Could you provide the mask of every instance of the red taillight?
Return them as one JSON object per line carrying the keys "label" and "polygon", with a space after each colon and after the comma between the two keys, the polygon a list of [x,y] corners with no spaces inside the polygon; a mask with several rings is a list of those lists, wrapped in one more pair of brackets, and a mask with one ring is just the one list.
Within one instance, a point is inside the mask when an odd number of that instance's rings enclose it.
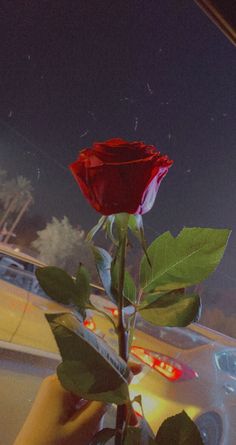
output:
{"label": "red taillight", "polygon": [[114,317],[118,317],[118,310],[117,308],[105,307],[105,305],[103,309],[106,311],[109,311]]}
{"label": "red taillight", "polygon": [[89,319],[85,319],[83,323],[86,328],[92,331],[93,331],[97,328],[96,327],[95,323],[92,318],[87,318]]}
{"label": "red taillight", "polygon": [[131,351],[134,356],[138,358],[144,363],[157,371],[166,378],[171,381],[184,380],[192,379],[193,378],[198,377],[198,374],[190,368],[183,364],[165,355],[136,346],[132,346]]}
{"label": "red taillight", "polygon": [[111,309],[113,310],[111,311],[113,315],[113,316],[118,317],[118,310],[116,307],[115,309]]}

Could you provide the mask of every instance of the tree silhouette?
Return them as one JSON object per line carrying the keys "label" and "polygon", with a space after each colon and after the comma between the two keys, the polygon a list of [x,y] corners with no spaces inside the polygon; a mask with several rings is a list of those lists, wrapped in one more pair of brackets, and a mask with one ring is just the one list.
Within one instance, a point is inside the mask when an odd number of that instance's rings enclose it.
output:
{"label": "tree silhouette", "polygon": [[[2,211],[0,217],[0,226],[1,228],[6,221],[11,224],[14,217],[21,209],[24,205],[26,201],[30,199],[31,205],[33,202],[33,198],[32,194],[33,190],[30,180],[20,175],[15,179],[6,180],[6,175],[2,174],[3,179],[1,183],[0,192],[0,200],[2,207]],[[0,177],[1,179],[1,172]]]}
{"label": "tree silhouette", "polygon": [[73,227],[70,223],[68,218],[64,216],[61,221],[55,217],[53,217],[51,222],[46,224],[46,228],[37,232],[38,238],[31,243],[33,248],[38,250],[40,259],[46,264],[61,267],[71,274],[75,274],[80,262],[83,263],[89,270],[93,281],[96,279],[97,275],[92,254],[89,245],[86,241],[84,231],[77,227]]}

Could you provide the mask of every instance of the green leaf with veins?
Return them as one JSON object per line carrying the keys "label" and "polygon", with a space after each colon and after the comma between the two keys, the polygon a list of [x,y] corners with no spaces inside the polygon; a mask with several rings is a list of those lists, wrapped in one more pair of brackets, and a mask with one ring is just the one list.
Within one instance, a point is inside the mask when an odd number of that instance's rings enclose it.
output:
{"label": "green leaf with veins", "polygon": [[156,239],[149,247],[147,251],[152,267],[148,263],[146,256],[142,258],[140,270],[140,280],[144,293],[148,293],[156,291],[168,291],[180,288],[184,288],[198,283],[207,278],[217,267],[223,255],[231,231],[227,229],[191,228],[184,228],[175,239],[170,232],[166,232]]}
{"label": "green leaf with veins", "polygon": [[176,293],[175,294],[183,295],[185,294],[185,290],[184,288],[180,288],[169,292],[156,292],[148,294],[144,294],[144,297],[141,302],[139,306],[139,309],[142,309],[149,305],[153,303],[160,297],[162,297],[168,294],[168,295],[172,293],[172,294]]}
{"label": "green leaf with veins", "polygon": [[199,431],[196,425],[186,413],[187,412],[183,411],[182,412],[174,416],[168,418],[163,422],[158,431],[156,437],[156,445],[172,445],[170,444],[179,445],[204,445]]}
{"label": "green leaf with veins", "polygon": [[162,294],[154,301],[147,305],[139,308],[139,312],[142,317],[147,321],[157,326],[168,326],[172,327],[176,326],[181,327],[187,326],[198,318],[201,307],[200,297],[195,294],[190,295],[188,294],[184,294],[181,292],[169,292],[171,293]]}
{"label": "green leaf with veins", "polygon": [[75,283],[71,276],[67,272],[60,268],[52,266],[49,266],[40,268],[42,267],[36,269],[36,276],[38,280],[40,285],[47,295],[58,302],[64,304],[68,304],[72,301],[77,298],[77,288]]}
{"label": "green leaf with veins", "polygon": [[60,382],[64,388],[88,400],[100,400],[109,403],[122,404],[129,401],[129,397],[128,384],[130,373],[128,366],[106,343],[92,332],[85,328],[73,314],[45,314],[50,325],[62,357],[62,363],[58,366],[57,371]]}

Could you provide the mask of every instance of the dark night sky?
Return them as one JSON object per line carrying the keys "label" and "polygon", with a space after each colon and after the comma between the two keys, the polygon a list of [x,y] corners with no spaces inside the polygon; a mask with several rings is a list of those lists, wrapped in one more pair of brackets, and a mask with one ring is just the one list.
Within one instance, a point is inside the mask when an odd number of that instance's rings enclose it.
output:
{"label": "dark night sky", "polygon": [[31,179],[35,190],[35,204],[30,213],[43,213],[49,220],[53,216],[62,217],[65,213],[74,224],[78,223],[88,230],[98,217],[85,201],[66,166],[76,159],[78,150],[96,141],[120,136],[131,140],[141,140],[155,145],[176,162],[161,185],[156,205],[145,219],[149,239],[169,228],[175,234],[184,226],[230,227],[234,230],[219,276],[225,286],[236,287],[235,271],[236,267],[236,219],[235,204],[236,182],[236,142],[236,65],[235,48],[191,0],[99,0],[55,1],[21,0],[17,1],[1,0],[0,92],[0,166],[9,171],[11,175],[22,174]]}

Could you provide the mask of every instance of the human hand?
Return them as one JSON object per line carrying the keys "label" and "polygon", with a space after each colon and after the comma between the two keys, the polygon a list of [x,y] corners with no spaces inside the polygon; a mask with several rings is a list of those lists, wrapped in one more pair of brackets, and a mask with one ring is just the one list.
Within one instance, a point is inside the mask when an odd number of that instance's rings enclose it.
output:
{"label": "human hand", "polygon": [[88,402],[78,409],[78,404],[82,399],[65,390],[61,385],[56,375],[52,375],[44,379],[41,385],[30,412],[24,424],[13,445],[88,445],[94,436],[100,428],[100,423],[106,411],[107,407],[104,403],[95,401]]}

